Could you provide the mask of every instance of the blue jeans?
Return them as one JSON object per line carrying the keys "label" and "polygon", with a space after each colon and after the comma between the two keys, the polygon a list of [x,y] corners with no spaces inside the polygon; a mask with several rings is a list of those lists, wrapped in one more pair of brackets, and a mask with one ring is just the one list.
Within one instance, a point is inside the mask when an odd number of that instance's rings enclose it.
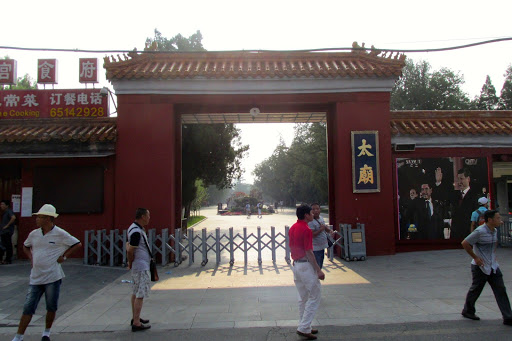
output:
{"label": "blue jeans", "polygon": [[323,268],[323,264],[325,253],[324,255],[325,250],[321,250],[317,251],[313,251],[316,261],[320,268],[321,269]]}
{"label": "blue jeans", "polygon": [[40,285],[30,285],[26,298],[23,310],[23,315],[34,315],[37,308],[39,302],[44,292],[45,295],[46,310],[50,312],[56,312],[58,307],[58,301],[60,292],[60,288],[62,280],[58,280],[58,281],[51,283]]}
{"label": "blue jeans", "polygon": [[472,284],[467,294],[466,300],[463,311],[472,314],[476,312],[475,305],[476,301],[480,295],[486,283],[489,282],[490,285],[504,320],[512,320],[512,312],[509,300],[504,283],[502,274],[499,268],[496,271],[496,273],[491,272],[491,274],[487,275],[481,271],[481,269],[476,265],[471,265],[472,277]]}

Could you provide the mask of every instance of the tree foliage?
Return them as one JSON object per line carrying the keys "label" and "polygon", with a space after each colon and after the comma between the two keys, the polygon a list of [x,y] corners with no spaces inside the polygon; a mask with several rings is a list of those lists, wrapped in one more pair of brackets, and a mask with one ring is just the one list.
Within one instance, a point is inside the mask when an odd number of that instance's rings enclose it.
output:
{"label": "tree foliage", "polygon": [[198,30],[188,38],[184,37],[180,34],[177,35],[169,39],[162,36],[161,32],[156,29],[154,31],[155,36],[152,38],[147,37],[146,42],[146,48],[159,51],[206,51],[202,44],[202,33]]}
{"label": "tree foliage", "polygon": [[201,179],[204,186],[216,185],[219,189],[233,186],[235,182],[241,178],[243,171],[241,167],[241,161],[249,147],[242,145],[240,135],[240,130],[235,128],[233,124],[213,124],[207,125],[194,124],[182,126],[182,202],[188,212],[190,204],[197,195],[197,191],[196,180]]}
{"label": "tree foliage", "polygon": [[[201,180],[201,185],[206,187],[213,185],[220,189],[232,187],[242,174],[241,161],[249,147],[241,145],[240,130],[235,128],[233,124],[219,124],[201,125],[183,125],[182,131],[182,202],[185,209],[185,218],[190,215],[191,204],[198,194],[197,180]],[[205,51],[202,45],[202,36],[199,30],[187,39],[180,34],[169,39],[162,36],[162,34],[155,28],[155,37],[146,39],[146,48],[157,51]]]}
{"label": "tree foliage", "polygon": [[433,72],[431,65],[426,61],[420,61],[416,63],[411,60],[407,60],[402,75],[396,83],[391,93],[391,98],[390,105],[392,110],[461,110],[470,108],[470,101],[467,95],[461,87],[464,83],[463,76],[447,68],[442,68]]}
{"label": "tree foliage", "polygon": [[208,193],[207,189],[203,186],[203,181],[199,179],[195,181],[196,195],[194,199],[191,203],[191,210],[195,212],[199,211],[201,207],[207,203],[208,197]]}
{"label": "tree foliage", "polygon": [[505,76],[505,80],[501,91],[500,98],[500,109],[507,110],[512,110],[512,65],[509,65],[504,75]]}
{"label": "tree foliage", "polygon": [[476,108],[480,110],[494,110],[498,109],[500,101],[499,98],[496,94],[496,90],[491,80],[489,75],[487,75],[485,82],[481,90],[480,96],[475,99]]}
{"label": "tree foliage", "polygon": [[261,189],[263,193],[278,201],[282,200],[289,205],[293,205],[297,202],[315,202],[326,203],[328,199],[327,156],[326,127],[325,123],[316,123],[312,124],[296,124],[295,129],[295,136],[291,145],[288,149],[282,140],[275,150],[272,156],[257,165],[254,171],[255,179],[255,186]]}

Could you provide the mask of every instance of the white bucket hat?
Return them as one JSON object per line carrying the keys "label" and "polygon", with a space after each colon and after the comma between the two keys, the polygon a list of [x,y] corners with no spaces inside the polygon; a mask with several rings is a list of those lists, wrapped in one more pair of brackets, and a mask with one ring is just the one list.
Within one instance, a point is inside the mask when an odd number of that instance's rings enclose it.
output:
{"label": "white bucket hat", "polygon": [[38,212],[32,214],[35,215],[44,215],[54,217],[58,217],[58,214],[56,213],[56,209],[53,205],[49,204],[44,204],[40,209]]}
{"label": "white bucket hat", "polygon": [[488,199],[484,197],[482,197],[478,199],[478,203],[481,205],[486,205],[488,203]]}

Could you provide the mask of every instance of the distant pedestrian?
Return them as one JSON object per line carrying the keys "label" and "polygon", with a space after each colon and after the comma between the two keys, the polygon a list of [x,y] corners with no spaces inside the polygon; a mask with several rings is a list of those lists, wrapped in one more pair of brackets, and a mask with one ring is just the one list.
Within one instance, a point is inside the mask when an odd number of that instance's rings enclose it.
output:
{"label": "distant pedestrian", "polygon": [[251,206],[247,201],[245,208],[247,216],[247,218],[250,218],[251,212]]}
{"label": "distant pedestrian", "polygon": [[294,276],[294,280],[298,293],[299,301],[299,324],[296,333],[310,340],[315,340],[318,330],[310,328],[315,316],[321,300],[321,289],[320,280],[324,280],[325,276],[317,263],[313,250],[313,246],[312,242],[313,236],[312,232],[308,225],[313,219],[310,206],[306,205],[301,205],[296,210],[296,214],[298,219],[296,223],[292,225],[289,231],[289,239],[291,254],[293,260],[293,264],[292,268]]}
{"label": "distant pedestrian", "polygon": [[[16,217],[13,212],[10,208],[10,202],[7,200],[2,200],[0,203],[0,215],[1,219],[0,228],[0,240],[2,247],[0,247],[0,264],[11,264],[12,260],[13,250],[12,240],[12,236],[14,232],[14,224]],[[3,260],[4,250],[6,254],[5,261]]]}
{"label": "distant pedestrian", "polygon": [[472,213],[471,218],[471,232],[473,232],[477,227],[482,225],[485,223],[484,218],[484,214],[488,209],[488,200],[486,197],[482,197],[478,199],[478,202],[479,208]]}
{"label": "distant pedestrian", "polygon": [[281,212],[284,212],[284,205],[283,207],[284,204],[282,200],[279,202],[279,207],[281,208]]}
{"label": "distant pedestrian", "polygon": [[62,280],[65,276],[61,266],[62,262],[66,261],[69,256],[80,248],[81,244],[79,240],[54,224],[54,219],[58,217],[55,207],[49,204],[44,204],[35,215],[37,228],[31,232],[25,241],[23,247],[24,252],[31,261],[32,265],[29,290],[26,297],[22,315],[19,323],[18,332],[12,341],[18,341],[23,340],[23,336],[35,312],[42,295],[45,294],[47,315],[46,313],[46,328],[42,335],[42,341],[50,341],[50,330],[55,319]]}
{"label": "distant pedestrian", "polygon": [[258,218],[260,218],[261,220],[262,216],[262,206],[263,206],[261,202],[260,201],[257,205],[258,213]]}
{"label": "distant pedestrian", "polygon": [[328,248],[328,240],[327,242],[328,234],[332,237],[333,232],[325,223],[324,219],[320,215],[320,205],[317,203],[313,203],[311,206],[312,210],[313,220],[307,224],[312,231],[313,237],[313,252],[320,269],[322,269],[325,255],[325,249]]}
{"label": "distant pedestrian", "polygon": [[149,246],[145,228],[149,224],[150,218],[150,213],[148,209],[142,208],[137,208],[135,216],[135,220],[128,229],[128,234],[129,244],[127,250],[128,269],[132,270],[133,288],[131,299],[132,314],[131,325],[132,332],[145,330],[150,328],[149,321],[140,317],[143,304],[143,299],[149,297],[151,276],[150,278],[150,262],[151,260]]}
{"label": "distant pedestrian", "polygon": [[472,284],[467,294],[462,316],[469,319],[476,320],[481,320],[476,314],[475,304],[487,282],[490,284],[503,318],[503,324],[508,325],[512,325],[512,312],[509,300],[504,283],[502,273],[496,260],[497,236],[496,228],[502,224],[501,215],[495,210],[489,210],[484,213],[485,223],[477,228],[468,236],[463,240],[462,245],[466,251],[473,259],[471,263],[472,279]]}

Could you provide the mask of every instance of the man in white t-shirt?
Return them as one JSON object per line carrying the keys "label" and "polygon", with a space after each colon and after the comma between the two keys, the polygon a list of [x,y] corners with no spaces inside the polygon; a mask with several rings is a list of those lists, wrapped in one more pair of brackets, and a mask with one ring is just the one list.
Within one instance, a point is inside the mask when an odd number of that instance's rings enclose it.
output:
{"label": "man in white t-shirt", "polygon": [[37,213],[33,213],[36,217],[36,224],[38,228],[32,231],[24,242],[23,249],[25,253],[32,263],[32,267],[30,277],[30,286],[25,302],[17,333],[12,341],[22,341],[24,333],[29,324],[41,297],[45,294],[47,314],[46,315],[46,328],[42,336],[42,341],[50,341],[50,330],[56,315],[61,282],[64,275],[61,265],[69,256],[81,247],[80,241],[61,228],[57,227],[54,223],[54,219],[58,217],[55,207],[49,204],[44,204]]}
{"label": "man in white t-shirt", "polygon": [[324,219],[320,215],[320,206],[318,203],[314,203],[310,206],[312,207],[311,213],[313,216],[313,220],[308,223],[309,228],[312,230],[313,238],[313,253],[318,264],[321,270],[323,268],[324,254],[326,248],[328,248],[327,233],[329,233],[332,237],[333,232],[325,223]]}

